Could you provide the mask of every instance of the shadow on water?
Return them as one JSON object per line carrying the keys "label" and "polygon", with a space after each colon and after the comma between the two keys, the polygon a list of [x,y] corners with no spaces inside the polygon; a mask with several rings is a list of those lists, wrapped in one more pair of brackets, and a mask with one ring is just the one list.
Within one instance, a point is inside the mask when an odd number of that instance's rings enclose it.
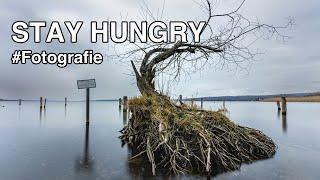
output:
{"label": "shadow on water", "polygon": [[77,172],[92,172],[94,166],[94,162],[92,158],[90,156],[90,150],[89,135],[89,131],[90,127],[88,123],[87,122],[85,129],[85,134],[84,149],[83,156],[77,159],[76,161],[75,168]]}

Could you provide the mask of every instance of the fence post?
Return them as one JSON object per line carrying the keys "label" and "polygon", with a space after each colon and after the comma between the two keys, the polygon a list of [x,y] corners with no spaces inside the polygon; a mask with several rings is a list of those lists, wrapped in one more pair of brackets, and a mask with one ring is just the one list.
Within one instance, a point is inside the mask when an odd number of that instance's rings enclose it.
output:
{"label": "fence post", "polygon": [[281,102],[282,106],[281,111],[282,109],[282,115],[286,115],[287,110],[287,106],[286,103],[287,105],[286,97],[281,97]]}
{"label": "fence post", "polygon": [[201,109],[203,109],[203,98],[201,98]]}
{"label": "fence post", "polygon": [[44,110],[46,107],[46,103],[47,101],[45,97],[44,102]]}
{"label": "fence post", "polygon": [[121,108],[122,100],[120,97],[118,101],[119,101],[119,108]]}
{"label": "fence post", "polygon": [[179,101],[181,105],[183,104],[182,99],[182,95],[179,95]]}
{"label": "fence post", "polygon": [[43,99],[44,98],[40,97],[40,109],[42,109],[43,105],[42,103]]}

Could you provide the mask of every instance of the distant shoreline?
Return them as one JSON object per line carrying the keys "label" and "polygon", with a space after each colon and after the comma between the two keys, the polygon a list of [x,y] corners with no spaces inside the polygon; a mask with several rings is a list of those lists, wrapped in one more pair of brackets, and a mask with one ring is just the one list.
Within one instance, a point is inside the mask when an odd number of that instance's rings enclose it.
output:
{"label": "distant shoreline", "polygon": [[[244,102],[248,101],[263,102],[274,102],[281,101],[281,97],[286,97],[287,102],[320,102],[320,92],[313,92],[311,93],[298,93],[284,94],[262,95],[253,95],[231,96],[215,96],[191,98],[185,98],[182,100],[187,101],[202,101],[200,100],[207,101],[235,101]],[[91,101],[101,102],[110,101],[118,101],[118,99],[96,99]],[[19,99],[0,99],[0,101],[19,101]],[[48,99],[48,101],[53,102],[64,102],[64,100],[60,100]],[[82,102],[86,100],[84,100],[70,100],[67,102]],[[26,100],[22,99],[22,101],[39,101],[38,99],[34,100],[30,99]]]}
{"label": "distant shoreline", "polygon": [[227,96],[207,97],[187,98],[183,99],[186,101],[202,101],[200,100],[207,101],[247,101],[266,102],[273,102],[280,101],[282,97],[286,97],[288,103],[289,102],[320,102],[320,92],[315,92],[311,93],[299,93],[283,94],[263,95],[254,95],[234,96]]}

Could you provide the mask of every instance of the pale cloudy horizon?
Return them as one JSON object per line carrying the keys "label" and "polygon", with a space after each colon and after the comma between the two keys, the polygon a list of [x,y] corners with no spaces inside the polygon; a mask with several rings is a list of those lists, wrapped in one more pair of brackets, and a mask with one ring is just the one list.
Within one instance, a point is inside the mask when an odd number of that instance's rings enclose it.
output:
{"label": "pale cloudy horizon", "polygon": [[[46,2],[38,0],[14,1],[0,1],[0,21],[2,25],[0,50],[1,54],[0,69],[0,98],[9,98],[36,99],[41,96],[51,99],[62,99],[66,96],[72,99],[83,99],[85,92],[77,89],[76,79],[97,78],[97,88],[91,91],[93,99],[115,99],[125,95],[134,96],[139,94],[135,84],[135,77],[131,76],[132,71],[130,66],[106,56],[102,65],[71,65],[62,69],[54,65],[34,65],[30,63],[23,65],[13,65],[10,60],[12,52],[17,49],[31,49],[35,51],[47,50],[53,52],[81,52],[85,49],[92,49],[105,55],[110,53],[109,45],[100,43],[90,44],[88,30],[84,29],[79,33],[79,40],[77,44],[66,43],[38,44],[30,42],[22,44],[13,43],[11,39],[11,24],[17,20],[30,21],[42,20],[47,22],[54,21],[83,21],[88,25],[92,21],[98,21],[114,19],[119,20],[141,19],[141,6],[147,5],[155,14],[161,14],[162,7],[164,7],[163,17],[172,20],[192,20],[197,21],[204,17],[201,11],[193,0],[157,1],[128,0],[106,1],[101,0],[85,1],[62,1]],[[248,72],[235,72],[208,66],[202,71],[183,77],[180,82],[171,83],[170,94],[174,96],[181,94],[188,97],[207,96],[274,94],[320,91],[320,55],[318,44],[320,29],[320,2],[315,0],[308,1],[290,0],[279,1],[275,0],[248,0],[240,12],[252,18],[257,18],[262,22],[270,24],[284,24],[287,17],[295,18],[295,25],[284,32],[292,38],[285,42],[274,40],[260,41],[253,45],[264,53],[251,63]],[[217,10],[223,11],[235,6],[239,1],[234,0],[218,1],[221,8]]]}

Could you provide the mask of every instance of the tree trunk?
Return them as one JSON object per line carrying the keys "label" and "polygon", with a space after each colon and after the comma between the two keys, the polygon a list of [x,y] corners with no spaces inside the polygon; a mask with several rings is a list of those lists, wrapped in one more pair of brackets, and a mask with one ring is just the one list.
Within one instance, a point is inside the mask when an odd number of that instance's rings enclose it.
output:
{"label": "tree trunk", "polygon": [[132,60],[131,63],[134,70],[136,78],[138,88],[141,94],[151,95],[154,94],[158,94],[155,89],[154,81],[155,75],[154,71],[149,69],[150,70],[145,70],[145,68],[144,67],[140,68],[140,73],[139,73],[134,64]]}

